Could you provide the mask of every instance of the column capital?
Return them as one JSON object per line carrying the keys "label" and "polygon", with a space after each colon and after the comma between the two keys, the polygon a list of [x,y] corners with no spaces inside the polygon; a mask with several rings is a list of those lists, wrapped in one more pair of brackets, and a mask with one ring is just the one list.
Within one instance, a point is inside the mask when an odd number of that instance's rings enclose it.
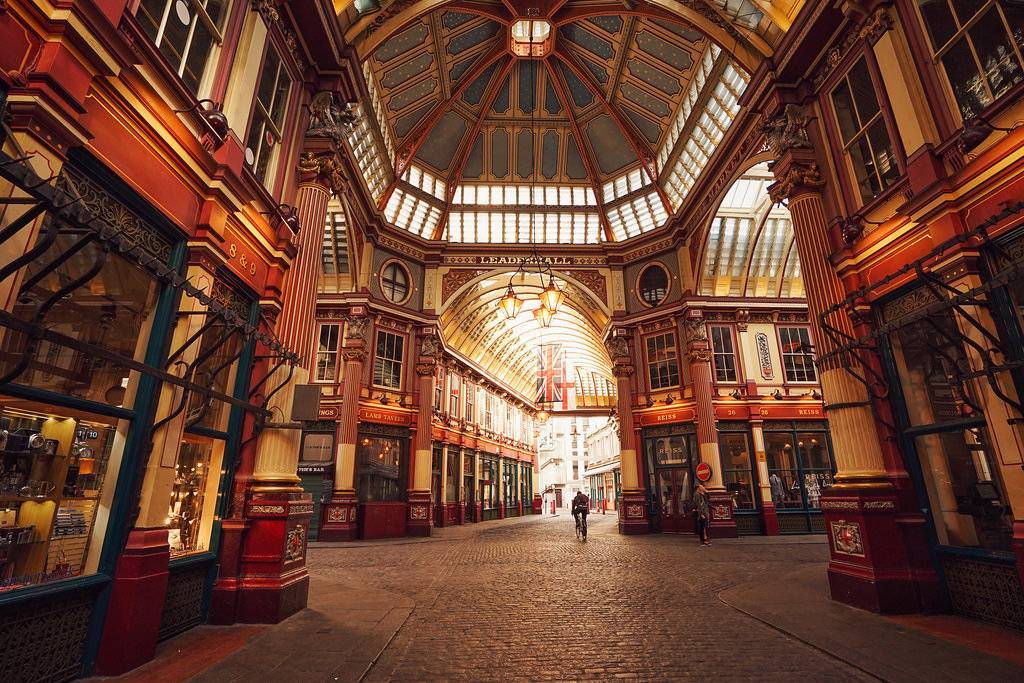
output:
{"label": "column capital", "polygon": [[342,172],[342,165],[333,151],[315,151],[308,149],[300,155],[297,164],[299,186],[310,185],[319,187],[322,191],[337,194],[343,194],[346,186],[346,182]]}
{"label": "column capital", "polygon": [[344,347],[341,351],[342,358],[346,362],[358,362],[362,363],[366,361],[368,354],[365,348],[361,346]]}
{"label": "column capital", "polygon": [[767,189],[769,196],[773,203],[780,203],[784,200],[791,200],[805,194],[819,194],[825,183],[818,165],[816,161],[799,160],[788,152],[783,158],[773,163],[771,167],[776,179]]}

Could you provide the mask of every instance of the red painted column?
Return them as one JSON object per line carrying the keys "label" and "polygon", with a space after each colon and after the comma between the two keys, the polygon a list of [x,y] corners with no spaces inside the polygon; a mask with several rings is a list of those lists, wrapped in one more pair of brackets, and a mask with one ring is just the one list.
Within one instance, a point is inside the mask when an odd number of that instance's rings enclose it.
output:
{"label": "red painted column", "polygon": [[606,344],[612,361],[612,370],[616,380],[617,395],[616,412],[619,427],[622,497],[618,520],[619,532],[625,534],[645,534],[650,532],[646,490],[642,478],[643,474],[642,455],[637,444],[633,411],[633,391],[632,380],[635,370],[630,349],[630,335],[625,328],[614,329]]}
{"label": "red painted column", "polygon": [[[770,142],[778,160],[771,167],[777,180],[768,190],[774,202],[788,200],[814,335],[815,351],[837,468],[836,485],[822,492],[821,504],[830,541],[829,583],[833,599],[879,612],[904,612],[934,609],[940,604],[936,572],[926,561],[928,550],[923,533],[924,519],[917,504],[901,457],[877,419],[874,408],[887,411],[886,400],[877,397],[854,375],[867,376],[863,364],[865,355],[836,354],[837,343],[821,323],[822,313],[845,297],[845,288],[832,265],[829,223],[826,190],[827,184],[813,150],[828,148],[811,141],[817,133],[810,117],[798,130],[781,124],[774,129],[789,131],[785,137],[773,136]],[[842,334],[856,336],[850,316],[842,310],[828,316],[828,325]],[[792,106],[785,110],[779,98],[777,122],[793,121]]]}
{"label": "red painted column", "polygon": [[689,365],[693,392],[695,400],[695,410],[697,425],[697,439],[701,462],[709,466],[711,470],[711,477],[705,484],[710,498],[710,532],[713,537],[737,537],[737,529],[732,507],[732,499],[723,484],[712,389],[711,350],[703,318],[699,311],[692,311],[685,323],[686,333],[686,354]]}
{"label": "red painted column", "polygon": [[431,532],[431,520],[432,498],[431,487],[432,465],[432,407],[434,384],[441,355],[440,342],[433,328],[422,328],[419,334],[419,350],[415,369],[417,385],[417,406],[416,431],[413,461],[409,466],[413,476],[407,499],[407,536],[429,536]]}
{"label": "red painted column", "polygon": [[334,489],[330,501],[325,504],[323,523],[318,534],[318,539],[324,541],[354,540],[357,536],[358,497],[355,488],[355,476],[360,388],[362,384],[363,370],[368,355],[367,348],[371,322],[362,306],[352,308],[345,324],[342,353],[343,363],[342,388],[342,402],[337,428],[337,441],[335,457]]}

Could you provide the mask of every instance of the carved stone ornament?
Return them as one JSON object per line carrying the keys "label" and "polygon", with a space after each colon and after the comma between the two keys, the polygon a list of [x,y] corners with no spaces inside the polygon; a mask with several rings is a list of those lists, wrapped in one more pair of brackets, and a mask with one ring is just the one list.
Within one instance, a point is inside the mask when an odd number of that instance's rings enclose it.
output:
{"label": "carved stone ornament", "polygon": [[685,340],[687,344],[691,344],[699,342],[707,342],[707,332],[704,320],[702,318],[698,319],[689,319],[684,321]]}
{"label": "carved stone ornament", "polygon": [[789,198],[800,188],[821,188],[824,184],[817,162],[805,165],[797,163],[792,164],[786,172],[774,183],[768,187],[768,192],[772,202],[777,204]]}
{"label": "carved stone ornament", "polygon": [[346,342],[353,341],[367,342],[368,336],[370,322],[369,316],[350,316],[346,318],[344,338]]}
{"label": "carved stone ornament", "polygon": [[691,364],[700,363],[709,363],[711,360],[711,350],[705,346],[694,347],[689,348],[686,353],[687,358]]}
{"label": "carved stone ornament", "polygon": [[306,136],[331,138],[339,144],[344,140],[349,129],[354,125],[358,117],[351,104],[342,102],[339,95],[335,91],[323,90],[314,95],[309,105],[310,119]]}
{"label": "carved stone ornament", "polygon": [[442,348],[439,340],[437,336],[433,334],[422,336],[420,355],[421,357],[430,358],[439,360],[442,354]]}
{"label": "carved stone ornament", "polygon": [[300,174],[300,180],[310,180],[314,179],[326,186],[336,195],[343,194],[346,186],[346,182],[341,170],[342,166],[333,154],[317,154],[307,151],[300,155],[297,168]]}
{"label": "carved stone ornament", "polygon": [[735,314],[736,326],[738,332],[746,332],[748,329],[748,325],[750,317],[750,312],[746,309],[738,309]]}
{"label": "carved stone ornament", "polygon": [[275,0],[251,0],[251,8],[260,14],[269,28],[276,26],[286,47],[302,71],[306,69],[306,61],[295,33],[290,25],[290,21],[286,19]]}
{"label": "carved stone ornament", "polygon": [[782,113],[766,121],[761,128],[770,148],[777,158],[793,149],[810,149],[811,145],[806,129],[810,118],[800,106],[792,103],[785,105]]}
{"label": "carved stone ornament", "polygon": [[610,356],[613,361],[624,361],[628,362],[630,358],[629,346],[626,337],[614,336],[607,341],[606,346]]}
{"label": "carved stone ornament", "polygon": [[887,7],[879,7],[876,11],[863,20],[862,24],[850,28],[827,52],[822,64],[812,78],[815,89],[819,89],[836,68],[850,52],[855,43],[862,39],[873,45],[887,32],[893,28],[894,24],[893,19]]}

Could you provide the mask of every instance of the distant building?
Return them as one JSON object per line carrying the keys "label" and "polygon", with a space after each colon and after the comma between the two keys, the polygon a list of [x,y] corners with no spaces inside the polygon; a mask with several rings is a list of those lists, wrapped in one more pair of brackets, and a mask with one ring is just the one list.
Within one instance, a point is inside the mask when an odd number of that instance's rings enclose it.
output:
{"label": "distant building", "polygon": [[620,444],[617,420],[610,419],[586,434],[584,447],[588,455],[588,460],[583,476],[587,484],[592,510],[597,511],[617,511],[618,493],[620,489],[621,468],[620,461]]}

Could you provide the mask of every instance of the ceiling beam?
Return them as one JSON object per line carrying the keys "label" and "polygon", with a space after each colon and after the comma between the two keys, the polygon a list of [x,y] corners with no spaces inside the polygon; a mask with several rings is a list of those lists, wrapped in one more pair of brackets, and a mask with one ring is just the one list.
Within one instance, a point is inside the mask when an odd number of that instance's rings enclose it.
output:
{"label": "ceiling beam", "polygon": [[667,214],[672,216],[672,207],[659,183],[654,152],[634,133],[632,126],[623,119],[618,112],[608,101],[601,90],[586,70],[576,62],[574,57],[557,48],[554,53],[575,74],[600,102],[608,115],[620,130],[634,151],[642,167],[651,181],[660,199]]}
{"label": "ceiling beam", "polygon": [[479,114],[464,145],[456,155],[451,168],[446,178],[446,204],[434,235],[432,239],[441,239],[457,185],[476,139],[480,132],[487,114],[516,61],[511,56],[505,65],[500,68],[496,78],[493,78],[485,93]]}
{"label": "ceiling beam", "polygon": [[573,109],[572,102],[561,79],[561,75],[556,73],[548,58],[542,61],[563,109],[567,115],[581,159],[589,176],[597,205],[599,217],[606,240],[610,242],[614,239],[605,208],[596,167],[581,131]]}

